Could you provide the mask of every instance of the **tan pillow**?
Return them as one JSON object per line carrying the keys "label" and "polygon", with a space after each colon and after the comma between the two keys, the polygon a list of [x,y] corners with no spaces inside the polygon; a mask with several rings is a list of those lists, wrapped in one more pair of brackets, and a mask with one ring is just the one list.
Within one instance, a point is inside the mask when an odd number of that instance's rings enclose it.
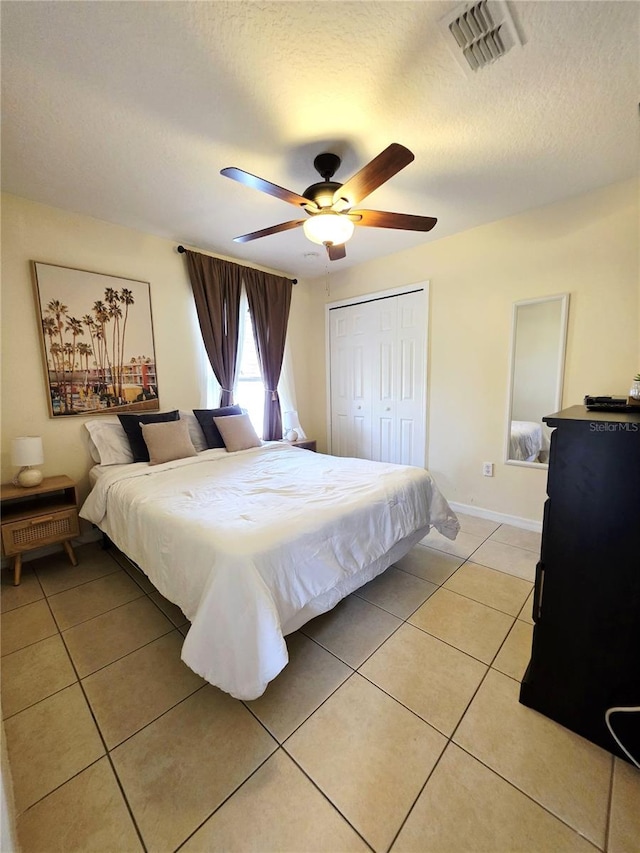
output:
{"label": "tan pillow", "polygon": [[174,460],[198,455],[190,437],[187,422],[183,420],[176,420],[167,422],[146,424],[140,423],[143,437],[149,453],[150,465],[155,465]]}
{"label": "tan pillow", "polygon": [[214,417],[213,420],[222,437],[227,451],[231,452],[243,450],[254,447],[261,446],[262,442],[256,433],[248,414],[240,414],[221,417]]}

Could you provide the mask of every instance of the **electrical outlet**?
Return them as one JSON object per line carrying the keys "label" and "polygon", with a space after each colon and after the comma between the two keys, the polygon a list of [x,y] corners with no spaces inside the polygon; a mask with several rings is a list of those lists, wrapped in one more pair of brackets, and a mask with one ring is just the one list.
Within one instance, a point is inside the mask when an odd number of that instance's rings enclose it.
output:
{"label": "electrical outlet", "polygon": [[484,462],[482,468],[483,476],[490,477],[494,477],[494,464],[490,462]]}

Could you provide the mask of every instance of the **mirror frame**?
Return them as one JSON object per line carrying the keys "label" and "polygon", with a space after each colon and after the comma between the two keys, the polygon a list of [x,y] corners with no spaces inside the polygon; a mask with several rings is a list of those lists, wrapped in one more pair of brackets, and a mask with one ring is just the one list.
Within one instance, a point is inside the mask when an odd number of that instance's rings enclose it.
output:
{"label": "mirror frame", "polygon": [[542,462],[531,462],[509,459],[511,414],[513,399],[515,364],[515,351],[518,307],[546,302],[561,301],[560,328],[560,343],[557,374],[556,375],[556,392],[553,410],[545,414],[552,414],[560,410],[562,403],[563,386],[565,366],[569,303],[569,292],[513,302],[512,313],[512,323],[510,345],[506,423],[504,447],[504,462],[509,465],[544,470],[548,469],[548,463]]}

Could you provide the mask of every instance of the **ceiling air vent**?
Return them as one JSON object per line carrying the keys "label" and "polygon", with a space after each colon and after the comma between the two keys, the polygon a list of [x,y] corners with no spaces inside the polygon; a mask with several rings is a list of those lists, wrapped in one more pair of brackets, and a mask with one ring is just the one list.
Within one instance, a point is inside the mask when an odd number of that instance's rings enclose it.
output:
{"label": "ceiling air vent", "polygon": [[456,7],[440,21],[449,46],[457,60],[465,71],[477,71],[501,58],[515,45],[522,44],[505,0],[481,0],[474,4],[465,3]]}

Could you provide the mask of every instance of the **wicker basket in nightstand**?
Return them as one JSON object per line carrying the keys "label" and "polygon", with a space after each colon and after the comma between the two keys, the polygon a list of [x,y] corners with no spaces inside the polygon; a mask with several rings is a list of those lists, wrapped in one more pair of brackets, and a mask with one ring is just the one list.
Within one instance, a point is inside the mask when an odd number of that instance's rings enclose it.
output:
{"label": "wicker basket in nightstand", "polygon": [[69,540],[79,534],[79,527],[76,484],[69,477],[62,475],[44,479],[40,485],[29,488],[2,483],[0,496],[2,513],[1,526],[3,554],[14,557],[14,585],[19,585],[23,553],[49,544],[62,543],[73,565],[78,563]]}

